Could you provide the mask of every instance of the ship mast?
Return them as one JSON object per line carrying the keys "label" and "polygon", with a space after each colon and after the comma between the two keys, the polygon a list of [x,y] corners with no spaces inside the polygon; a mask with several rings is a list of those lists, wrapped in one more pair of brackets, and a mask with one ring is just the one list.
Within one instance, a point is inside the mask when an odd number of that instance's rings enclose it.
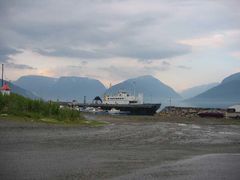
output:
{"label": "ship mast", "polygon": [[133,83],[133,93],[135,98],[136,98],[135,91],[136,82],[134,80]]}
{"label": "ship mast", "polygon": [[4,64],[2,64],[2,87],[4,85],[4,81],[3,77],[4,71]]}

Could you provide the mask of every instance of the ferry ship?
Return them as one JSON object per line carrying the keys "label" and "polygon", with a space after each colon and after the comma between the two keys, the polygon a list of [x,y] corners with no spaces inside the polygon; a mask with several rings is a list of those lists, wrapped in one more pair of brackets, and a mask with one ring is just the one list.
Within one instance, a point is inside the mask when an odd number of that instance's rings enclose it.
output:
{"label": "ferry ship", "polygon": [[103,98],[103,102],[98,96],[97,99],[100,100],[100,103],[93,102],[92,104],[88,104],[87,106],[95,107],[99,107],[104,110],[108,111],[112,109],[116,109],[125,114],[138,115],[154,115],[159,108],[160,108],[161,104],[152,104],[144,103],[143,98],[143,94],[141,94],[141,93],[136,96],[135,95],[131,95],[125,91],[120,91],[115,95],[107,95],[105,94]]}
{"label": "ferry ship", "polygon": [[138,94],[137,96],[131,95],[128,93],[124,91],[120,91],[115,95],[104,95],[103,100],[102,102],[102,100],[99,96],[95,97],[92,103],[86,103],[84,100],[84,103],[78,103],[76,104],[64,102],[59,103],[62,105],[66,105],[66,104],[71,107],[78,107],[86,110],[87,109],[91,108],[96,109],[100,109],[104,112],[111,112],[108,114],[119,114],[140,115],[154,115],[161,105],[160,103],[158,104],[144,103],[143,98],[143,94]]}
{"label": "ferry ship", "polygon": [[143,94],[138,94],[138,96],[133,96],[131,95],[125,91],[119,91],[117,95],[109,96],[111,95],[104,95],[104,99],[103,104],[143,104]]}

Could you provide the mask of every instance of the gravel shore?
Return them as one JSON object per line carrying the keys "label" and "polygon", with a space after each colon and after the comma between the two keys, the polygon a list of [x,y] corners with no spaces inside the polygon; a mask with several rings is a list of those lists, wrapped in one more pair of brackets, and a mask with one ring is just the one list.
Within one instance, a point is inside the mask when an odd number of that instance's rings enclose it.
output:
{"label": "gravel shore", "polygon": [[23,122],[0,119],[0,179],[210,179],[240,179],[239,169],[240,165],[240,125],[207,124],[176,122],[165,122],[154,120],[142,121],[132,121],[127,118],[114,118],[98,117],[97,116],[88,118],[104,120],[110,124],[100,127],[86,127],[74,125],[70,126]]}

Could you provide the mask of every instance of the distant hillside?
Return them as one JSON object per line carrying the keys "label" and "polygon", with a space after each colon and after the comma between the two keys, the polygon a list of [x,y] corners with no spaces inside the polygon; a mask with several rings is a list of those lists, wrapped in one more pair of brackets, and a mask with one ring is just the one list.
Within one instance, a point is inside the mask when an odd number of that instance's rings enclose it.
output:
{"label": "distant hillside", "polygon": [[211,84],[207,84],[193,87],[185,90],[180,93],[182,97],[186,99],[194,97],[214,87],[220,84],[218,83],[209,83]]}
{"label": "distant hillside", "polygon": [[[11,92],[16,94],[21,95],[28,98],[34,99],[38,99],[39,97],[30,91],[29,91],[14,84],[10,82],[6,81],[4,81],[4,83],[7,82],[10,88],[11,88]],[[0,82],[2,81],[0,78]]]}
{"label": "distant hillside", "polygon": [[239,104],[240,102],[240,73],[236,73],[224,79],[218,86],[214,87],[203,93],[199,95],[188,100],[190,102],[197,105],[202,106],[210,106],[223,107],[227,107],[230,105],[235,104]]}
{"label": "distant hillside", "polygon": [[106,89],[103,84],[99,81],[94,79],[92,79],[85,77],[65,77],[55,78],[40,76],[24,76],[15,81],[14,83],[22,87],[30,90],[38,95],[44,99],[49,100],[54,100],[67,101],[78,100],[83,101],[85,95],[90,102],[94,97],[98,95],[102,95],[105,91]]}
{"label": "distant hillside", "polygon": [[54,85],[57,80],[58,79],[54,78],[42,76],[28,75],[30,76],[24,76],[20,77],[17,81],[13,82],[15,84],[25,89],[27,89],[38,95],[40,97],[46,100],[48,100],[52,98],[52,94],[54,94],[53,89],[52,89]]}
{"label": "distant hillside", "polygon": [[142,93],[144,94],[144,101],[147,102],[162,102],[171,98],[181,98],[179,94],[174,91],[173,89],[152,76],[148,75],[149,76],[143,76],[131,79],[129,79],[113,86],[105,92],[107,93],[105,94],[114,94],[121,90],[125,90],[133,95],[135,90],[135,94]]}
{"label": "distant hillside", "polygon": [[222,83],[226,83],[234,81],[239,81],[240,79],[240,72],[238,73],[236,73],[229,76],[222,81]]}

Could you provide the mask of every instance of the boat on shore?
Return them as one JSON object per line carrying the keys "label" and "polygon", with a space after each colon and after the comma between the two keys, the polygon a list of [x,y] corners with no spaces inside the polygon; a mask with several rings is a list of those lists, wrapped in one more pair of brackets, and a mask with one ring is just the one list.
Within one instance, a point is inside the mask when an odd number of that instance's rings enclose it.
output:
{"label": "boat on shore", "polygon": [[141,94],[136,95],[138,96],[131,95],[128,93],[124,91],[120,91],[115,95],[105,95],[103,98],[103,102],[102,100],[99,96],[95,97],[92,103],[79,103],[74,105],[84,109],[91,107],[92,108],[99,108],[103,110],[103,111],[107,111],[111,113],[111,109],[115,109],[120,112],[118,114],[142,115],[154,115],[161,105],[160,103],[158,104],[144,103],[143,100],[143,95]]}
{"label": "boat on shore", "polygon": [[117,109],[113,108],[112,109],[108,111],[107,110],[108,114],[115,115],[127,115],[131,113],[128,111],[121,111]]}
{"label": "boat on shore", "polygon": [[138,96],[132,95],[131,95],[125,91],[120,91],[115,95],[106,95],[105,93],[104,98],[105,99],[101,102],[104,104],[143,104],[143,94],[138,94]]}

